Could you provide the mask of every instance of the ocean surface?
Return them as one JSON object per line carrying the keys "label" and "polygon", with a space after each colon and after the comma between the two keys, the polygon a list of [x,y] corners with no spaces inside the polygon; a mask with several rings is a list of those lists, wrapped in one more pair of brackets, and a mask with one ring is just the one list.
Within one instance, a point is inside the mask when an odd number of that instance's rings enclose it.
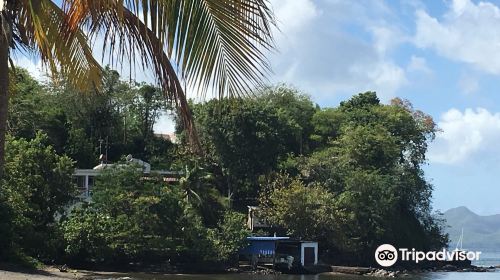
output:
{"label": "ocean surface", "polygon": [[[127,276],[120,275],[120,277],[96,278],[103,280],[187,280],[345,280],[378,279],[392,279],[390,278],[385,278],[362,276],[340,275],[328,275],[324,274],[316,275],[260,275],[238,274],[225,274],[221,275],[217,274],[183,275],[140,275],[134,274]],[[490,272],[442,272],[424,273],[398,279],[419,280],[500,280],[500,268]],[[480,260],[472,264],[486,267],[500,265],[500,252],[482,252]]]}
{"label": "ocean surface", "polygon": [[[214,274],[215,275],[171,275],[145,276],[141,277],[136,275],[132,276],[115,278],[101,278],[99,279],[114,280],[136,280],[188,280],[345,280],[378,279],[393,279],[391,278],[385,278],[361,276],[339,275],[257,275],[235,274],[218,275]],[[496,280],[500,279],[500,269],[495,272],[476,272],[472,273],[458,272],[428,273],[401,278],[398,279],[419,280]]]}
{"label": "ocean surface", "polygon": [[473,265],[479,266],[483,266],[487,267],[492,266],[499,266],[500,264],[500,252],[482,252],[480,256],[480,257],[479,261],[475,261],[474,260]]}

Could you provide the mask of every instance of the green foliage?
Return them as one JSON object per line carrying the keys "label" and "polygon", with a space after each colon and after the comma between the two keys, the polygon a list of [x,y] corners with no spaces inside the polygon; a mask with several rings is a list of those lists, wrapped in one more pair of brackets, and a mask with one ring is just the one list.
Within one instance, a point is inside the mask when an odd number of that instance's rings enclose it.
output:
{"label": "green foliage", "polygon": [[99,152],[104,153],[106,148],[106,139],[108,148],[108,160],[117,161],[124,155],[131,154],[161,168],[169,167],[173,159],[167,155],[173,151],[173,145],[168,141],[154,136],[153,127],[161,113],[170,108],[165,101],[159,89],[146,84],[131,83],[122,81],[116,71],[106,68],[103,74],[103,84],[100,91],[90,91],[82,92],[77,90],[68,83],[66,78],[58,77],[47,85],[42,85],[35,81],[24,69],[16,69],[15,75],[11,75],[12,81],[10,90],[12,97],[10,101],[8,127],[9,133],[15,137],[22,137],[28,139],[34,138],[37,132],[41,131],[47,135],[50,142],[57,152],[61,154],[66,154],[76,161],[76,166],[82,168],[90,168],[98,164]]}
{"label": "green foliage", "polygon": [[209,236],[213,245],[216,256],[216,260],[226,263],[237,263],[238,258],[237,254],[240,249],[247,245],[246,238],[251,235],[245,224],[246,216],[237,212],[229,211],[224,214],[223,219],[219,224],[217,228],[209,231]]}
{"label": "green foliage", "polygon": [[80,261],[112,263],[120,263],[128,261],[149,260],[160,259],[167,256],[172,257],[179,243],[175,240],[182,237],[182,228],[189,225],[189,221],[184,220],[184,206],[182,200],[182,194],[177,190],[164,185],[159,178],[144,179],[142,173],[134,166],[128,167],[119,167],[106,171],[97,179],[94,187],[92,201],[72,211],[68,219],[61,224],[67,244],[66,251],[71,257]]}
{"label": "green foliage", "polygon": [[380,101],[377,96],[375,92],[368,91],[364,93],[360,93],[350,98],[349,100],[341,102],[339,109],[345,112],[359,112],[359,110],[368,110],[374,106],[380,105]]}
{"label": "green foliage", "polygon": [[64,221],[62,225],[62,230],[64,235],[64,239],[66,243],[65,251],[70,257],[77,256],[83,261],[90,257],[99,258],[107,256],[111,256],[111,250],[107,244],[106,234],[111,230],[111,220],[105,214],[99,213],[88,207],[81,207],[72,210],[69,220]]}
{"label": "green foliage", "polygon": [[214,184],[214,176],[207,169],[199,159],[190,159],[184,158],[184,172],[179,181],[178,185],[183,195],[185,200],[201,217],[204,225],[211,227],[216,226],[224,210],[228,205],[227,200],[220,193]]}
{"label": "green foliage", "polygon": [[56,228],[56,216],[62,214],[65,208],[73,199],[77,188],[72,184],[73,162],[67,157],[57,155],[52,147],[47,144],[48,140],[45,135],[37,134],[33,140],[8,138],[6,145],[6,155],[5,174],[2,184],[3,207],[7,208],[10,217],[7,222],[10,223],[11,249],[20,251],[19,253],[43,259],[52,257],[57,253],[58,247],[57,242],[51,242],[59,238]]}
{"label": "green foliage", "polygon": [[199,126],[200,137],[209,159],[220,171],[225,179],[226,190],[220,190],[228,193],[238,202],[249,197],[256,195],[256,182],[259,176],[276,168],[279,158],[285,154],[286,133],[287,123],[277,115],[275,111],[261,103],[253,100],[225,100],[219,101],[213,100],[203,104],[195,105],[194,110],[195,119]]}
{"label": "green foliage", "polygon": [[84,129],[80,128],[76,128],[72,127],[69,131],[68,141],[65,147],[65,151],[68,155],[77,160],[80,167],[90,167],[96,165],[96,159],[95,155],[96,153],[94,145],[92,141],[86,134]]}
{"label": "green foliage", "polygon": [[[234,211],[259,203],[266,219],[279,231],[297,238],[319,240],[324,256],[335,256],[336,261],[370,265],[373,260],[372,251],[381,243],[424,250],[440,248],[447,243],[441,220],[433,214],[431,205],[432,185],[427,182],[422,169],[428,144],[434,138],[437,128],[431,117],[416,109],[407,100],[395,99],[388,105],[381,104],[374,91],[359,94],[333,108],[319,109],[306,95],[285,86],[263,88],[246,98],[214,100],[192,105],[193,113],[204,153],[202,158],[185,150],[185,142],[178,146],[153,135],[153,126],[159,114],[168,109],[159,90],[148,85],[122,82],[117,72],[106,68],[101,92],[77,92],[62,79],[47,86],[40,85],[21,69],[13,76],[9,131],[15,138],[9,138],[5,180],[0,195],[0,235],[7,237],[0,241],[0,249],[21,252],[20,257],[57,258],[61,244],[68,261],[113,264],[153,262],[231,264],[249,234],[244,225],[245,216]],[[148,161],[158,168],[171,168],[184,172],[176,184],[167,184],[155,176],[146,177],[136,167],[122,165],[106,171],[98,178],[94,187],[92,201],[74,206],[68,217],[62,216],[59,224],[56,218],[72,198],[74,189],[71,183],[72,160],[55,152],[64,153],[77,161],[77,166],[87,168],[96,164],[99,142],[108,139],[109,159],[115,161],[127,153]]]}
{"label": "green foliage", "polygon": [[12,136],[17,137],[31,138],[35,136],[35,130],[40,128],[41,124],[40,121],[43,117],[37,109],[37,106],[42,102],[42,98],[39,94],[43,90],[41,85],[37,81],[32,78],[26,70],[17,67],[14,72],[11,68],[9,77],[10,81],[9,96],[10,94],[9,105],[9,111],[7,125],[8,130]]}
{"label": "green foliage", "polygon": [[302,181],[297,178],[291,178],[285,175],[277,174],[274,178],[267,182],[259,198],[261,215],[266,218],[267,222],[273,225],[286,229],[286,233],[299,239],[316,240],[322,242],[322,246],[327,247],[343,239],[342,237],[345,233],[341,231],[340,227],[346,218],[342,208],[337,205],[338,201],[335,196],[325,188],[319,185],[314,185],[306,186]]}
{"label": "green foliage", "polygon": [[286,138],[286,150],[288,153],[299,154],[308,153],[310,149],[309,139],[313,131],[311,124],[312,119],[317,109],[311,100],[310,97],[293,88],[282,85],[272,87],[267,87],[256,92],[256,100],[259,102],[264,104],[276,112],[280,119],[287,122],[288,135],[290,133],[292,137]]}
{"label": "green foliage", "polygon": [[314,129],[314,133],[310,136],[311,140],[316,148],[324,147],[330,144],[331,141],[337,138],[340,133],[340,127],[343,121],[343,114],[337,110],[332,108],[324,108],[326,109],[316,111],[311,120],[311,125]]}
{"label": "green foliage", "polygon": [[280,86],[258,90],[252,98],[213,100],[208,102],[194,105],[193,112],[208,164],[211,165],[216,176],[218,186],[220,191],[227,194],[232,200],[236,208],[243,209],[249,204],[253,204],[257,195],[258,183],[262,177],[277,169],[279,165],[294,155],[309,151],[309,135],[313,132],[309,124],[316,109],[308,97],[299,93],[295,90]]}
{"label": "green foliage", "polygon": [[66,251],[72,262],[81,262],[115,264],[121,264],[131,262],[163,262],[169,259],[173,262],[228,262],[242,245],[242,241],[248,234],[244,228],[243,215],[234,213],[227,213],[217,228],[209,229],[204,226],[201,217],[186,198],[185,189],[166,185],[158,178],[150,177],[146,179],[136,166],[122,166],[107,170],[96,181],[92,202],[76,207],[61,226],[66,244]]}
{"label": "green foliage", "polygon": [[0,183],[0,236],[3,238],[0,238],[0,260],[5,260],[9,258],[9,254],[11,253],[13,236],[12,220],[13,216],[12,211],[7,200],[5,196],[4,185]]}
{"label": "green foliage", "polygon": [[[425,161],[425,154],[429,140],[433,139],[437,127],[430,117],[419,111],[415,111],[409,102],[398,99],[394,100],[391,105],[381,105],[374,92],[368,92],[356,96],[344,102],[337,108],[318,111],[313,117],[314,133],[311,137],[315,148],[311,154],[301,157],[296,160],[302,179],[308,186],[301,185],[300,181],[294,181],[284,184],[288,188],[275,188],[271,193],[263,192],[260,200],[271,222],[286,229],[294,236],[320,239],[328,235],[328,249],[337,254],[337,259],[344,257],[356,263],[363,262],[369,264],[373,259],[371,254],[379,244],[388,243],[403,247],[418,248],[424,250],[441,248],[447,244],[447,237],[443,235],[441,223],[432,213],[431,203],[432,186],[425,180],[421,166]],[[329,223],[307,208],[321,209],[321,206],[314,207],[307,204],[308,200],[315,201],[306,195],[313,195],[324,204],[332,207],[331,212],[337,214],[327,227],[334,232],[327,233],[313,225]],[[321,195],[317,188],[318,183],[325,187],[322,192],[330,195]],[[289,197],[295,193],[298,197]],[[302,233],[300,229],[309,231]]]}

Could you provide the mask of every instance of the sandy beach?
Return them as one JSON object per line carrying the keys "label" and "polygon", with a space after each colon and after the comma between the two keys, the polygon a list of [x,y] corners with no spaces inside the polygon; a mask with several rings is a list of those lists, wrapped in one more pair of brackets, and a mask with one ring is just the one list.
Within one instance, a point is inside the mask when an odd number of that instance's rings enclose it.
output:
{"label": "sandy beach", "polygon": [[0,280],[25,280],[29,279],[42,280],[50,280],[73,279],[80,279],[82,280],[89,279],[118,278],[127,276],[123,273],[113,272],[100,272],[80,270],[68,270],[68,272],[62,272],[58,269],[54,267],[47,267],[33,272],[19,271],[12,271],[0,270]]}

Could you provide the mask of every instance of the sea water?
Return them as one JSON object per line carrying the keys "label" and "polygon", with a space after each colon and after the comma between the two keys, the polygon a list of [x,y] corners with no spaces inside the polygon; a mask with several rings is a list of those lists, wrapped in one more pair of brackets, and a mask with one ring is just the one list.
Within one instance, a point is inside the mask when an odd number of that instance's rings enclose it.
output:
{"label": "sea water", "polygon": [[[211,274],[205,275],[201,274],[199,275],[132,275],[124,277],[123,275],[115,278],[101,278],[99,279],[114,280],[118,279],[139,280],[342,280],[383,279],[385,278],[349,275],[330,275],[326,274],[314,275],[261,275],[239,274],[222,274],[224,275]],[[425,273],[402,278],[399,279],[418,280],[500,280],[500,270],[493,272],[441,272]]]}
{"label": "sea water", "polygon": [[[331,275],[327,274],[313,275],[262,275],[240,274],[210,274],[188,275],[160,275],[132,274],[127,276],[123,275],[116,277],[95,278],[97,279],[108,280],[124,279],[135,280],[133,279],[142,280],[340,280],[383,279],[385,278],[379,278],[363,276],[347,275]],[[402,278],[399,279],[418,280],[500,280],[500,268],[494,271],[488,272],[440,272],[424,273]],[[487,267],[500,265],[500,252],[481,252],[480,260],[473,262],[473,265]]]}
{"label": "sea water", "polygon": [[480,256],[479,260],[473,262],[473,265],[480,266],[488,267],[491,266],[499,266],[500,264],[500,252],[487,252],[483,251]]}

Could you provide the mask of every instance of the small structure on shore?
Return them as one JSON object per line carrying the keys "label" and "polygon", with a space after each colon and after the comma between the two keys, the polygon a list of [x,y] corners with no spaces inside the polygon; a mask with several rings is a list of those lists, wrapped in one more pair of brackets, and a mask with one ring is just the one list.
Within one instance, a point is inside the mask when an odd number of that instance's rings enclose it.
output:
{"label": "small structure on shore", "polygon": [[313,241],[292,240],[288,237],[247,237],[249,245],[241,250],[239,252],[241,260],[246,260],[255,268],[259,264],[266,265],[285,272],[289,272],[302,271],[309,266],[317,265],[318,261],[318,243]]}
{"label": "small structure on shore", "polygon": [[261,218],[259,210],[259,207],[255,206],[247,206],[248,208],[247,227],[253,232],[260,229],[267,229],[271,227]]}
{"label": "small structure on shore", "polygon": [[286,258],[290,256],[294,257],[297,261],[297,263],[304,267],[318,264],[318,242],[311,241],[293,240],[287,240],[279,243],[276,249],[276,263],[286,263]]}

